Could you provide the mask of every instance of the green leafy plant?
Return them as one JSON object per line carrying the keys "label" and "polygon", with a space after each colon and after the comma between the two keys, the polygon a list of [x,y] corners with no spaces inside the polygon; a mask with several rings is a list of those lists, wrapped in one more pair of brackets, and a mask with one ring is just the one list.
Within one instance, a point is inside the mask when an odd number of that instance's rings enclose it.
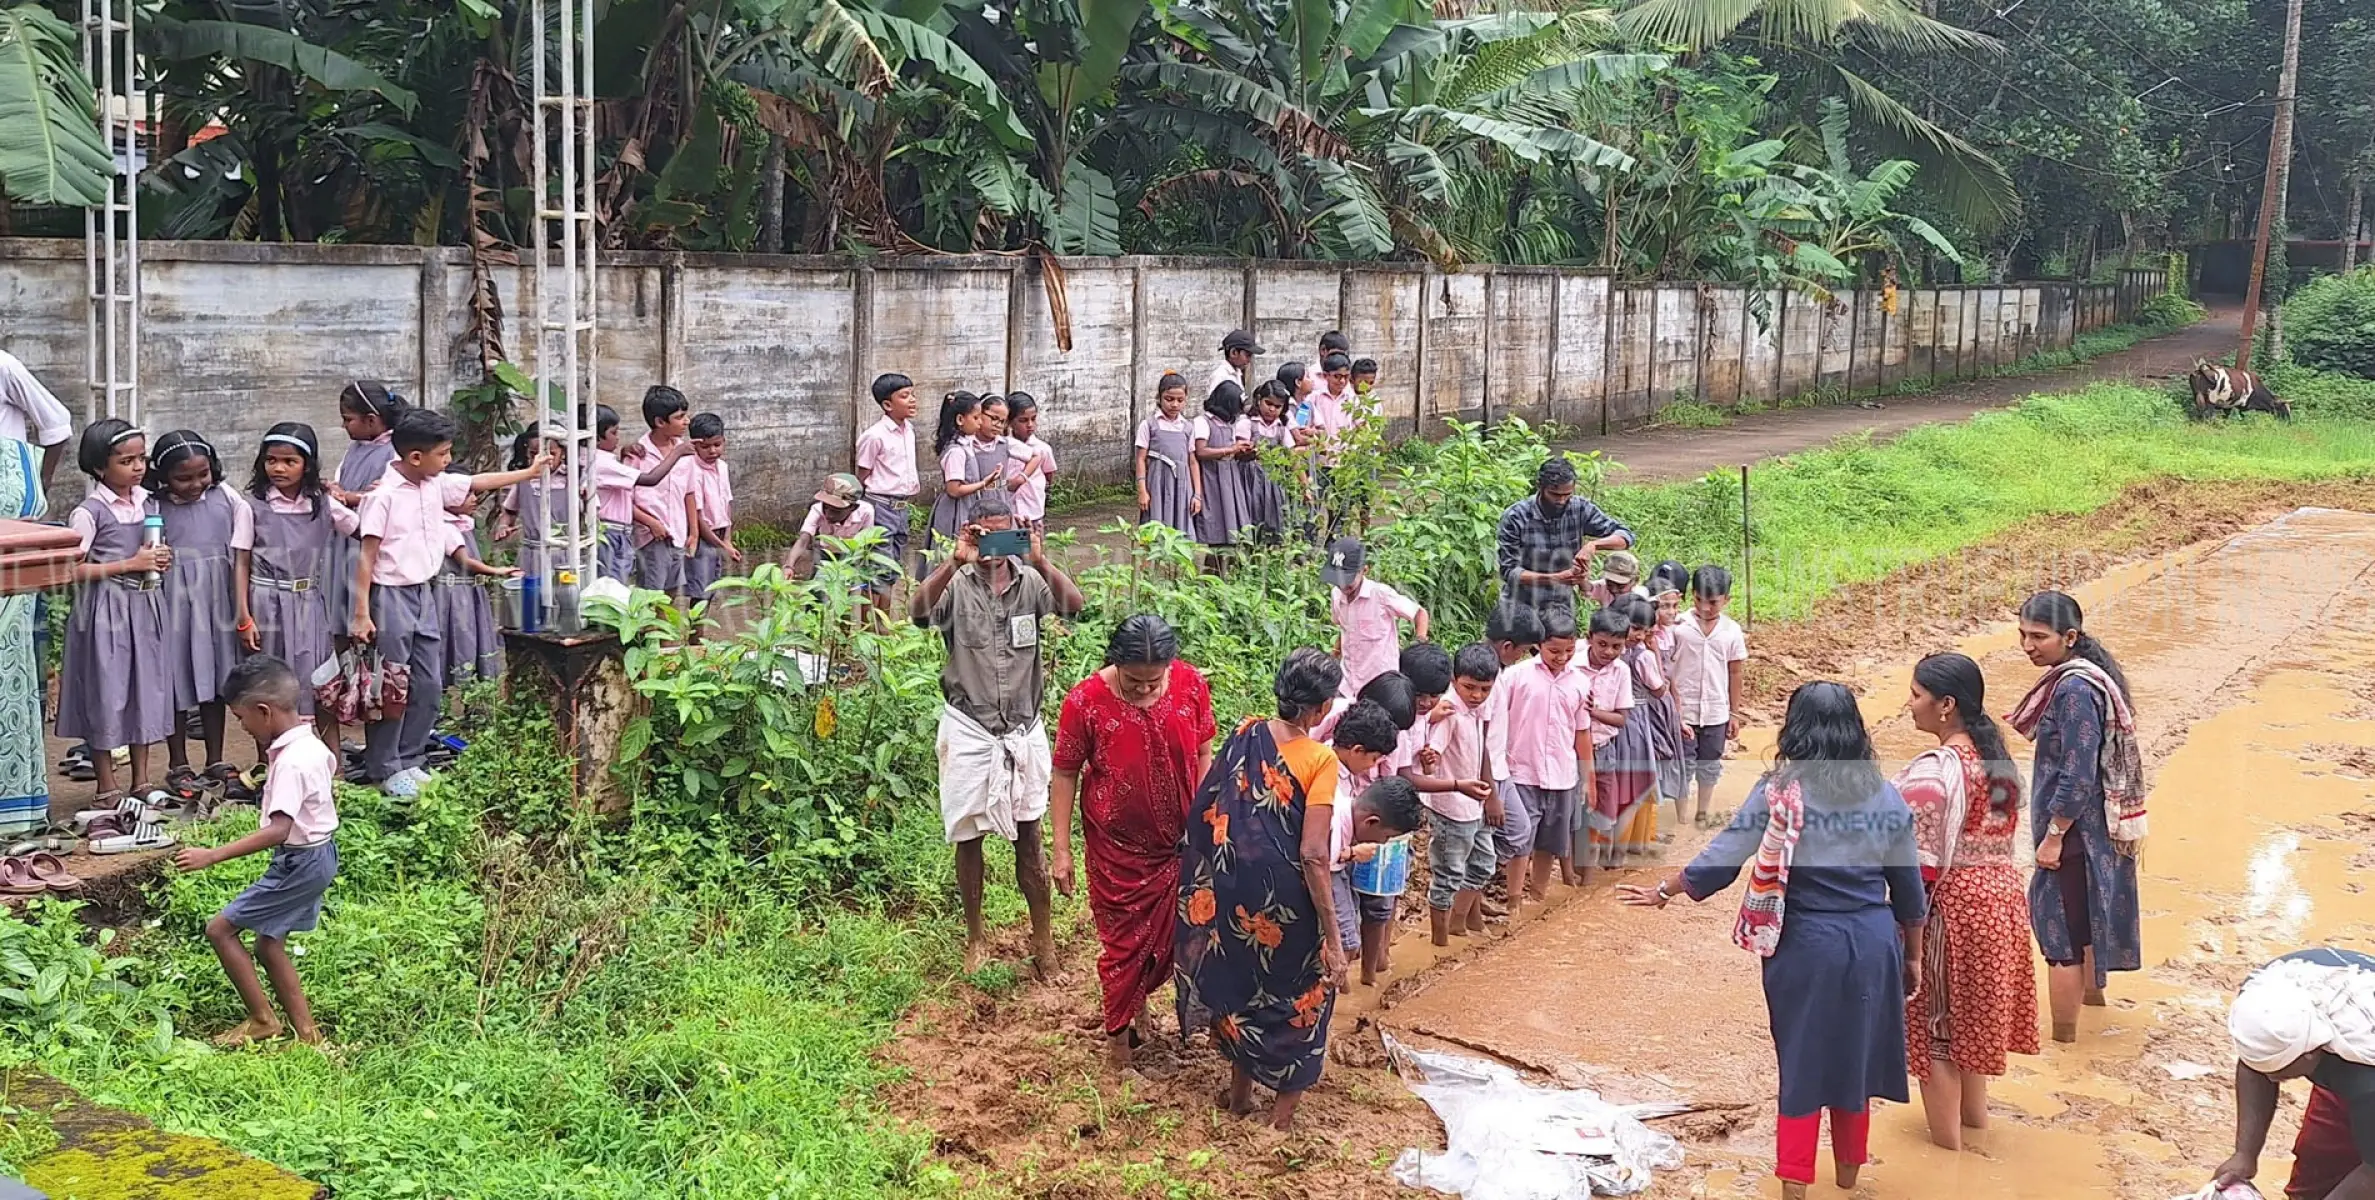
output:
{"label": "green leafy plant", "polygon": [[0,194],[24,203],[96,206],[107,200],[115,162],[99,130],[93,85],[78,62],[78,33],[42,6],[28,3],[0,11]]}
{"label": "green leafy plant", "polygon": [[80,904],[44,898],[31,902],[27,919],[0,913],[0,1032],[11,1051],[0,1051],[0,1061],[14,1054],[36,1055],[73,1044],[126,1039],[161,1055],[172,1041],[172,1023],[159,1006],[145,1002],[129,980],[144,967],[137,957],[107,954],[117,935],[113,929],[101,929],[94,942],[85,942],[73,916]]}
{"label": "green leafy plant", "polygon": [[2322,276],[2299,290],[2284,307],[2286,345],[2292,360],[2307,367],[2375,379],[2375,266],[2340,276]]}

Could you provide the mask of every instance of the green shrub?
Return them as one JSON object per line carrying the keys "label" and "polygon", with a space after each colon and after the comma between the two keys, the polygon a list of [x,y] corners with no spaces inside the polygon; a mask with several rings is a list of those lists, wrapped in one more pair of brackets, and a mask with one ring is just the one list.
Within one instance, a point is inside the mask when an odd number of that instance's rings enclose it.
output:
{"label": "green shrub", "polygon": [[2298,291],[2284,307],[2286,342],[2292,361],[2301,365],[2375,380],[2375,266],[2340,276],[2320,276]]}
{"label": "green shrub", "polygon": [[2321,370],[2296,364],[2285,364],[2268,373],[2267,382],[2276,395],[2294,407],[2297,414],[2375,420],[2375,379]]}
{"label": "green shrub", "polygon": [[2175,292],[2164,292],[2149,299],[2138,311],[2135,319],[2138,324],[2168,328],[2176,328],[2190,325],[2203,319],[2208,314],[2205,307]]}

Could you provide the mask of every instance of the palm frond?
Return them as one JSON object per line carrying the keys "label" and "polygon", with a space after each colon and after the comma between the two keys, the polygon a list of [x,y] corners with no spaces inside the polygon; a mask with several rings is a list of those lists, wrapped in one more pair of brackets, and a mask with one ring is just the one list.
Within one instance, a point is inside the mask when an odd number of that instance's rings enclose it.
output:
{"label": "palm frond", "polygon": [[2020,214],[2021,201],[2010,175],[1997,160],[1963,138],[1927,120],[1873,84],[1843,67],[1833,67],[1845,85],[1848,101],[1882,148],[1912,159],[1922,166],[1941,200],[1963,220],[1982,230],[1999,228]]}
{"label": "palm frond", "polygon": [[92,86],[76,60],[77,36],[74,29],[35,3],[0,11],[0,192],[21,203],[96,206],[107,200],[116,163],[100,130]]}

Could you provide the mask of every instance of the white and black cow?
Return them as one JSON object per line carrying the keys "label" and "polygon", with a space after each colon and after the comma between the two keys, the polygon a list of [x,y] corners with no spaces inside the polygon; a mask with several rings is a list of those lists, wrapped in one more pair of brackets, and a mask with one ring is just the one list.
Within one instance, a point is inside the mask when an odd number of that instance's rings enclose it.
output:
{"label": "white and black cow", "polygon": [[2189,379],[2192,394],[2190,412],[2194,419],[2203,419],[2213,414],[2230,415],[2237,411],[2271,412],[2283,420],[2291,420],[2291,406],[2276,396],[2256,372],[2211,363],[2198,358]]}

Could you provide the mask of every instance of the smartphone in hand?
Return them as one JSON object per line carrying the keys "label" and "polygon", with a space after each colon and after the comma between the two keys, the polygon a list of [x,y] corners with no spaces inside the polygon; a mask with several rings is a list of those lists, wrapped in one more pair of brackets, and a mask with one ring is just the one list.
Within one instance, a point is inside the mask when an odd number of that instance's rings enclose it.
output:
{"label": "smartphone in hand", "polygon": [[1030,531],[1025,528],[984,532],[978,535],[976,543],[980,554],[986,557],[1028,557],[1032,544]]}

